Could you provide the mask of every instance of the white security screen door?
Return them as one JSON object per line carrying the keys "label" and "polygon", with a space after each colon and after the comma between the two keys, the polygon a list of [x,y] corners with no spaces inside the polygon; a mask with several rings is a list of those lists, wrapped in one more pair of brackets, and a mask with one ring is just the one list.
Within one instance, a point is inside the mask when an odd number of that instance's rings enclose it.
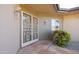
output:
{"label": "white security screen door", "polygon": [[[24,12],[21,12],[21,47],[23,47],[30,44],[35,42],[38,41],[38,34],[36,34],[37,32],[34,32],[35,30],[33,28],[36,28],[35,26],[33,26],[33,16],[31,16],[31,15]],[[39,29],[36,29],[36,31]],[[36,25],[38,25],[37,23]],[[34,39],[33,37],[35,37]],[[38,20],[37,20],[38,23]],[[39,28],[37,27],[37,28]],[[34,32],[34,33],[33,33]],[[35,33],[35,34],[34,34]]]}

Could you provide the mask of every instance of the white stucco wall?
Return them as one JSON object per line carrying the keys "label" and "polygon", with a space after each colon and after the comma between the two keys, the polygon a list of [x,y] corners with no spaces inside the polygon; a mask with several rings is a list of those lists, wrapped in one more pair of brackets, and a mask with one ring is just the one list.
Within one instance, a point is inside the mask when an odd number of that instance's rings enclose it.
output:
{"label": "white stucco wall", "polygon": [[16,53],[19,47],[20,41],[20,34],[19,29],[20,31],[20,27],[19,24],[20,26],[19,22],[20,24],[19,20],[20,22],[19,18],[15,17],[16,16],[14,10],[15,5],[10,5],[6,4],[8,5],[4,4],[2,5],[0,5],[0,53]]}
{"label": "white stucco wall", "polygon": [[47,39],[48,39],[51,29],[51,18],[49,17],[39,17],[39,38],[40,40]]}

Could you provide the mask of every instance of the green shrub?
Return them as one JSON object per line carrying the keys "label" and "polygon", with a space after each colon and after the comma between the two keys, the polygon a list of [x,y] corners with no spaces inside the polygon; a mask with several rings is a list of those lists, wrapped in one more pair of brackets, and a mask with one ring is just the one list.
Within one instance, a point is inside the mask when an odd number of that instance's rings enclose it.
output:
{"label": "green shrub", "polygon": [[58,46],[63,47],[67,46],[69,41],[70,41],[71,37],[70,39],[70,34],[62,30],[57,30],[53,32],[53,42]]}

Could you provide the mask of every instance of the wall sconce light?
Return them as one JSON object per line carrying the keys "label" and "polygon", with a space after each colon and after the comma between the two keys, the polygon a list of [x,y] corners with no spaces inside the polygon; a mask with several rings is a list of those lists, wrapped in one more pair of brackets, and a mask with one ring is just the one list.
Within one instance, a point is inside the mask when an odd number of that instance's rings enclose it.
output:
{"label": "wall sconce light", "polygon": [[21,11],[21,7],[18,5],[16,5],[14,9],[15,14],[16,12],[20,12]]}
{"label": "wall sconce light", "polygon": [[45,26],[46,24],[46,19],[44,22]]}
{"label": "wall sconce light", "polygon": [[15,18],[20,17],[21,7],[18,5],[17,4],[14,8],[14,16]]}

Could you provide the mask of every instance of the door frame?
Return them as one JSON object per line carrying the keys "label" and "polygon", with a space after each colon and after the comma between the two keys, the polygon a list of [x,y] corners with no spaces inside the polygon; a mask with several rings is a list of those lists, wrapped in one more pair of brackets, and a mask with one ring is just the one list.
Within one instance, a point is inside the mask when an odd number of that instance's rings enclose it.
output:
{"label": "door frame", "polygon": [[[21,34],[21,40],[20,44],[21,42],[21,47],[24,47],[33,43],[39,40],[39,29],[38,30],[38,39],[34,39],[33,41],[33,17],[36,17],[38,19],[37,17],[27,12],[21,11],[21,32],[20,30]],[[23,13],[24,13],[31,16],[31,41],[29,41],[25,43],[23,43]],[[38,21],[38,26],[39,24],[39,19]],[[39,26],[37,27],[39,28]]]}

